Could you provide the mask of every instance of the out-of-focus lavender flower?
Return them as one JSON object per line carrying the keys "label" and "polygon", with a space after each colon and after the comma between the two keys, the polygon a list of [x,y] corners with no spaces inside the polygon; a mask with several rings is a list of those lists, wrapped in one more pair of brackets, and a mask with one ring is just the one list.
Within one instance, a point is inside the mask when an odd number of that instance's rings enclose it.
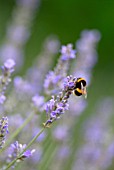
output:
{"label": "out-of-focus lavender flower", "polygon": [[16,47],[14,46],[16,45],[11,44],[7,44],[9,43],[5,44],[1,47],[0,52],[1,57],[2,55],[1,60],[1,62],[3,62],[8,59],[10,58],[16,61],[16,63],[18,63],[16,68],[20,67],[22,65],[23,61],[23,52],[21,51]]}
{"label": "out-of-focus lavender flower", "polygon": [[5,96],[1,94],[0,97],[0,104],[3,104],[5,102],[6,98]]}
{"label": "out-of-focus lavender flower", "polygon": [[28,96],[27,97],[29,96],[30,97],[34,94],[34,90],[31,84],[26,80],[25,80],[21,77],[18,76],[14,78],[14,84],[15,90],[21,97],[24,96],[22,97],[26,96],[24,97]]}
{"label": "out-of-focus lavender flower", "polygon": [[35,107],[39,110],[40,110],[40,109],[44,104],[44,96],[43,96],[36,95],[32,97],[32,101]]}
{"label": "out-of-focus lavender flower", "polygon": [[17,4],[22,5],[20,6],[25,6],[27,8],[31,8],[35,9],[39,4],[38,5],[39,1],[37,0],[16,0]]}
{"label": "out-of-focus lavender flower", "polygon": [[[45,82],[44,82],[44,88],[47,89],[50,87],[50,88],[53,88],[53,86],[56,86],[57,83],[60,81],[61,81],[61,75],[56,75],[53,71],[50,71],[46,77]],[[54,87],[53,92],[56,92],[55,87]],[[52,87],[51,87],[52,86]]]}
{"label": "out-of-focus lavender flower", "polygon": [[76,54],[76,51],[72,49],[72,44],[68,44],[67,46],[62,46],[60,59],[59,60],[57,65],[54,70],[55,71],[50,71],[46,76],[46,78],[44,82],[44,89],[47,94],[57,94],[58,91],[62,88],[63,80],[66,77],[68,69],[69,69],[69,62],[70,60],[75,58],[76,57],[75,52]]}
{"label": "out-of-focus lavender flower", "polygon": [[43,44],[43,46],[41,50],[40,55],[39,53],[35,61],[34,62],[32,67],[28,69],[26,76],[26,78],[31,85],[34,90],[34,94],[33,95],[37,94],[35,93],[41,94],[43,92],[44,94],[43,84],[45,76],[50,69],[51,69],[51,65],[53,64],[54,58],[58,51],[60,46],[60,43],[57,37],[53,36],[48,36],[50,37],[47,37]]}
{"label": "out-of-focus lavender flower", "polygon": [[98,170],[99,169],[104,170],[108,168],[111,164],[114,157],[114,139],[113,135],[112,128],[110,125],[110,121],[112,116],[113,102],[111,98],[106,98],[108,99],[105,99],[101,102],[99,102],[98,108],[95,109],[95,115],[91,116],[91,118],[86,121],[88,122],[84,123],[84,144],[80,147],[76,153],[76,160],[74,163],[73,170],[77,170],[79,169],[81,170],[86,169],[90,169],[94,166],[94,170]]}
{"label": "out-of-focus lavender flower", "polygon": [[60,125],[56,127],[53,132],[52,132],[55,139],[59,141],[67,141],[68,133],[68,127],[64,125]]}
{"label": "out-of-focus lavender flower", "polygon": [[87,106],[87,100],[86,100],[83,98],[76,98],[76,96],[72,96],[69,101],[69,106],[72,106],[70,108],[70,112],[72,115],[73,116],[79,116],[82,112],[83,114],[83,112]]}
{"label": "out-of-focus lavender flower", "polygon": [[5,142],[6,136],[6,135],[8,132],[8,118],[6,117],[2,117],[2,119],[0,119],[0,148],[2,148]]}
{"label": "out-of-focus lavender flower", "polygon": [[12,21],[10,22],[9,23],[6,33],[5,41],[0,50],[0,54],[1,56],[0,60],[3,62],[8,59],[10,58],[16,61],[17,64],[18,62],[16,69],[21,67],[23,63],[24,58],[23,57],[24,55],[23,48],[28,39],[30,35],[31,22],[34,18],[35,12],[39,5],[39,0],[17,0],[16,6],[13,11],[12,14]]}
{"label": "out-of-focus lavender flower", "polygon": [[8,30],[7,36],[11,39],[13,40],[11,41],[17,42],[18,39],[18,44],[22,44],[21,45],[25,43],[27,40],[29,36],[29,33],[26,27],[22,25],[18,26],[18,27],[15,25],[11,25]]}
{"label": "out-of-focus lavender flower", "polygon": [[[45,41],[44,40],[43,51],[48,54],[49,52],[50,55],[53,54],[57,54],[60,47],[60,43],[58,39],[55,35],[50,35],[52,36],[47,37]],[[48,57],[50,58],[52,56]]]}
{"label": "out-of-focus lavender flower", "polygon": [[58,159],[62,160],[61,159],[63,160],[69,157],[69,156],[71,152],[70,151],[70,147],[66,145],[67,146],[64,145],[62,146],[58,149],[58,151],[57,155]]}
{"label": "out-of-focus lavender flower", "polygon": [[74,70],[71,69],[76,77],[80,77],[80,76],[85,78],[87,81],[88,86],[90,84],[90,80],[92,72],[92,69],[95,64],[96,64],[97,60],[97,52],[96,50],[97,44],[99,41],[101,36],[100,35],[99,31],[95,30],[85,30],[81,32],[81,37],[76,43],[77,55],[77,59],[75,65]]}
{"label": "out-of-focus lavender flower", "polygon": [[8,59],[1,68],[2,70],[2,74],[0,76],[0,104],[3,104],[6,99],[5,95],[4,95],[6,88],[9,83],[10,81],[11,83],[11,75],[14,70],[15,63],[14,60],[10,59]]}
{"label": "out-of-focus lavender flower", "polygon": [[[92,70],[95,64],[96,64],[97,58],[97,52],[96,48],[101,36],[100,37],[100,32],[97,30],[85,30],[81,32],[81,37],[76,43],[77,57],[76,62],[73,62],[73,64],[71,68],[71,71],[75,77],[82,77],[86,79],[87,85],[88,86],[90,85],[91,81],[92,74]],[[72,115],[76,115],[76,116],[82,113],[86,107],[87,105],[87,101],[86,101],[82,98],[80,99],[75,97],[71,97],[70,101],[68,102],[73,103],[68,105]],[[72,106],[73,105],[73,108]]]}
{"label": "out-of-focus lavender flower", "polygon": [[[18,128],[23,124],[24,120],[24,119],[20,113],[16,113],[18,114],[11,115],[10,114],[8,118],[9,122],[9,124],[12,126],[9,126],[9,130],[12,131],[13,129],[13,131],[17,128]],[[10,130],[10,128],[11,128],[11,129]]]}
{"label": "out-of-focus lavender flower", "polygon": [[[63,169],[63,167],[65,167],[67,161],[70,157],[71,151],[70,146],[68,145],[64,142],[63,141],[62,146],[61,144],[58,148],[56,145],[56,149],[54,151],[56,150],[56,153],[54,154],[54,158],[52,162],[51,161],[50,170],[56,169],[54,170],[57,170]],[[55,166],[56,165],[58,166]]]}
{"label": "out-of-focus lavender flower", "polygon": [[22,145],[21,143],[20,145],[18,141],[14,142],[16,143],[11,144],[11,148],[10,146],[9,151],[7,162],[11,162],[13,159],[18,158],[14,166],[13,165],[13,169],[15,167],[17,162],[23,161],[27,158],[31,157],[32,155],[35,151],[34,149],[30,151],[31,150],[27,150],[21,155],[20,155],[24,150],[26,148],[26,144]]}

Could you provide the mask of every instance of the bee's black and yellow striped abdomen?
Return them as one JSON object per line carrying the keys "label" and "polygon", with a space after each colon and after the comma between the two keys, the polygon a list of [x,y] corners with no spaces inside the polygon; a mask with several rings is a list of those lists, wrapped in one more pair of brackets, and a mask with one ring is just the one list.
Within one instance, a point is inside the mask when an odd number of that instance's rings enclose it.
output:
{"label": "bee's black and yellow striped abdomen", "polygon": [[75,88],[74,93],[76,96],[81,96],[84,92],[82,88],[82,87],[85,88],[86,86],[86,82],[84,78],[77,78],[76,84]]}
{"label": "bee's black and yellow striped abdomen", "polygon": [[81,93],[80,89],[76,89],[75,91],[74,89],[74,94],[77,96],[81,96],[82,95],[82,91]]}

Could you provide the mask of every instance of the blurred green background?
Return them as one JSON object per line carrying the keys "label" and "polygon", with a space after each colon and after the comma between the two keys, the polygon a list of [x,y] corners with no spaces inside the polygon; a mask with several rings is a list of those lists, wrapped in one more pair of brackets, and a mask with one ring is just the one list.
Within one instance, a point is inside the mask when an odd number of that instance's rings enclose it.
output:
{"label": "blurred green background", "polygon": [[[34,59],[40,51],[42,45],[44,40],[48,35],[53,34],[57,35],[62,45],[63,44],[71,43],[75,44],[76,41],[80,36],[81,31],[85,29],[98,29],[101,34],[101,40],[98,46],[98,51],[99,57],[98,62],[95,67],[93,71],[93,76],[91,85],[89,88],[88,97],[89,105],[84,114],[82,114],[79,124],[76,126],[80,125],[80,122],[84,120],[91,112],[97,99],[102,98],[106,96],[114,96],[114,89],[113,91],[114,83],[114,46],[113,48],[114,42],[114,0],[92,0],[94,1],[86,0],[87,1],[79,0],[41,0],[40,6],[36,14],[32,27],[31,35],[26,45],[25,52],[25,63],[23,68],[20,74],[24,74],[28,67],[30,67]],[[4,42],[4,38],[6,33],[6,28],[8,23],[11,19],[12,15],[12,11],[15,6],[15,0],[8,0],[6,1],[0,0],[0,46]]]}

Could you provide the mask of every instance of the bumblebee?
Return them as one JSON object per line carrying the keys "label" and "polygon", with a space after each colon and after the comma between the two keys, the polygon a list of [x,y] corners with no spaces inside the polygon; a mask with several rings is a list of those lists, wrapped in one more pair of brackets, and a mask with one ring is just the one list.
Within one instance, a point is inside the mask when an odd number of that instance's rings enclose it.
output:
{"label": "bumblebee", "polygon": [[85,97],[87,97],[86,86],[86,80],[83,78],[77,78],[76,83],[75,81],[75,85],[74,94],[77,96],[85,95]]}

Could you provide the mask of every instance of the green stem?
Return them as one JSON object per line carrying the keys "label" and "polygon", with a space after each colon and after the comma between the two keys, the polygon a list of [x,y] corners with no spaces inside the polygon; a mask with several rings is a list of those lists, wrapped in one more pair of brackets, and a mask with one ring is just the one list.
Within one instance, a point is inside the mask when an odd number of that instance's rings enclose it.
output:
{"label": "green stem", "polygon": [[0,153],[5,150],[7,146],[11,143],[12,139],[14,139],[20,132],[31,120],[34,115],[34,113],[33,111],[30,115],[18,129],[11,135],[5,145],[0,151]]}
{"label": "green stem", "polygon": [[44,126],[39,133],[31,140],[25,149],[21,152],[17,158],[16,158],[10,163],[9,164],[6,168],[5,170],[9,169],[22,155],[32,144],[40,135],[44,130],[45,128]]}

